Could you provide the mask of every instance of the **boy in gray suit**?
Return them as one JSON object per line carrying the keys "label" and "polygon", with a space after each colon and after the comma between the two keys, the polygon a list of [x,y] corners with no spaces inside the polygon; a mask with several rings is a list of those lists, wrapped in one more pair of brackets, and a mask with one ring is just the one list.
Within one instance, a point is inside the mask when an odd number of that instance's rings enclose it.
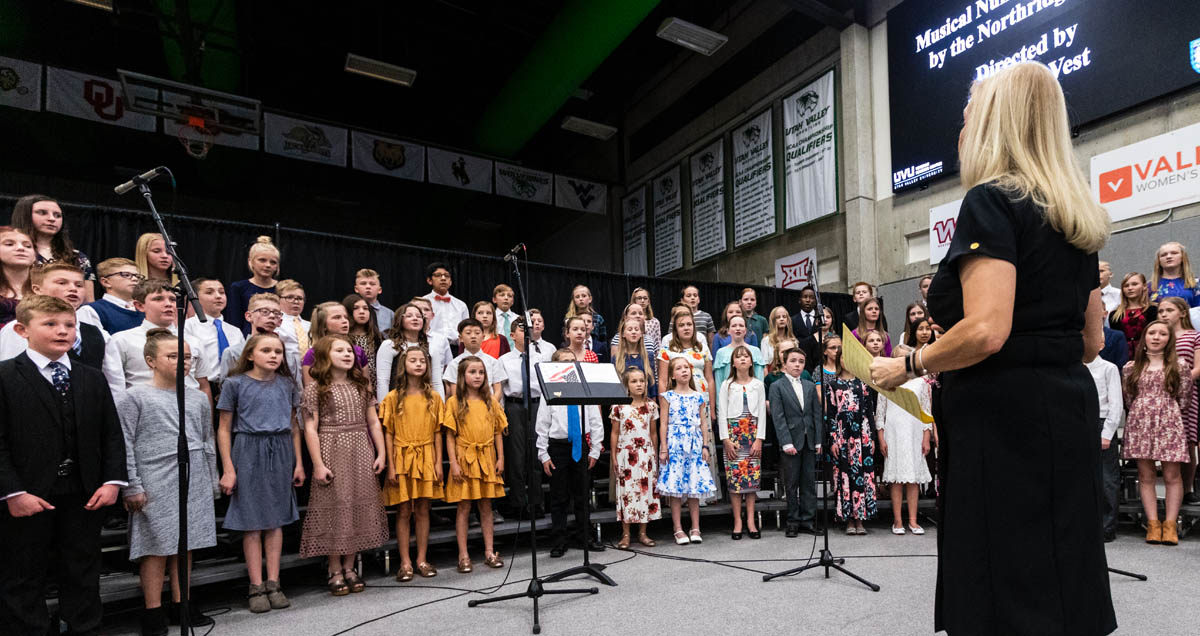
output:
{"label": "boy in gray suit", "polygon": [[812,382],[801,377],[806,362],[803,350],[793,349],[787,352],[784,362],[784,377],[772,383],[768,393],[771,414],[781,450],[781,467],[784,473],[787,502],[787,537],[796,537],[801,530],[815,534],[814,520],[816,509],[816,460],[821,451],[823,436],[821,409],[815,386]]}

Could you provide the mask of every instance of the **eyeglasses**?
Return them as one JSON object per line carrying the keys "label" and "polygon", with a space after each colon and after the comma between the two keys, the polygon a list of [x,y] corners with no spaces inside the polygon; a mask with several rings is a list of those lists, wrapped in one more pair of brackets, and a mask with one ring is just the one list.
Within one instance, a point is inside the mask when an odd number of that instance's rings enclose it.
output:
{"label": "eyeglasses", "polygon": [[292,302],[305,302],[305,295],[288,295],[286,296],[281,296],[281,300]]}
{"label": "eyeglasses", "polygon": [[116,276],[139,283],[147,279],[146,277],[138,273],[123,272],[116,272],[107,276],[103,276],[100,278],[106,278]]}
{"label": "eyeglasses", "polygon": [[273,310],[265,308],[260,308],[252,311],[251,313],[260,314],[269,317],[276,318],[280,318],[284,315],[280,310]]}

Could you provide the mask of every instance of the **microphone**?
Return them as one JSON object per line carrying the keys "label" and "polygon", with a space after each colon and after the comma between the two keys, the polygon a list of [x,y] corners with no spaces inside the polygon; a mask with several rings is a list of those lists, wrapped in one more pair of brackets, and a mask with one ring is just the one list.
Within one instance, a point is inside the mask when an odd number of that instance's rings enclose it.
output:
{"label": "microphone", "polygon": [[163,168],[160,166],[138,175],[114,188],[114,192],[119,195],[124,194],[141,184],[151,181],[163,172]]}
{"label": "microphone", "polygon": [[511,262],[516,259],[521,251],[525,249],[524,243],[519,243],[515,246],[504,256],[503,261],[507,263],[507,262]]}

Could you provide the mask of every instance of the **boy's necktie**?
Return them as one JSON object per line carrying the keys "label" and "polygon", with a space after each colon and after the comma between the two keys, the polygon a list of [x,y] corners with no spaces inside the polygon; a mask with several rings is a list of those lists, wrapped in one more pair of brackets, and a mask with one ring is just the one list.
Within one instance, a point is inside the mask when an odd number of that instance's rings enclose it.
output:
{"label": "boy's necktie", "polygon": [[70,388],[70,381],[69,372],[66,366],[58,361],[54,361],[48,365],[52,373],[52,384],[61,397],[65,398],[69,394]]}
{"label": "boy's necktie", "polygon": [[580,461],[582,454],[582,444],[581,415],[579,406],[569,406],[567,422],[568,430],[568,439],[571,444],[571,454],[573,461]]}
{"label": "boy's necktie", "polygon": [[215,318],[213,322],[217,335],[218,355],[218,359],[222,359],[224,351],[229,347],[228,339],[223,329],[223,324],[221,318]]}

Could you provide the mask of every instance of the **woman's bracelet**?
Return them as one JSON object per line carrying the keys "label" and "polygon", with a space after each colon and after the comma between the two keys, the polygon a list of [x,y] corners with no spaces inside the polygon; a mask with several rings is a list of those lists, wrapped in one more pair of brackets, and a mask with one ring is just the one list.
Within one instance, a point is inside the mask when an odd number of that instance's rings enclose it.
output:
{"label": "woman's bracelet", "polygon": [[919,367],[918,377],[920,377],[928,374],[928,370],[923,361],[923,352],[926,345],[919,348],[915,354],[917,357],[915,367]]}
{"label": "woman's bracelet", "polygon": [[905,356],[905,366],[906,376],[911,379],[914,377],[913,360],[916,352],[915,351]]}

